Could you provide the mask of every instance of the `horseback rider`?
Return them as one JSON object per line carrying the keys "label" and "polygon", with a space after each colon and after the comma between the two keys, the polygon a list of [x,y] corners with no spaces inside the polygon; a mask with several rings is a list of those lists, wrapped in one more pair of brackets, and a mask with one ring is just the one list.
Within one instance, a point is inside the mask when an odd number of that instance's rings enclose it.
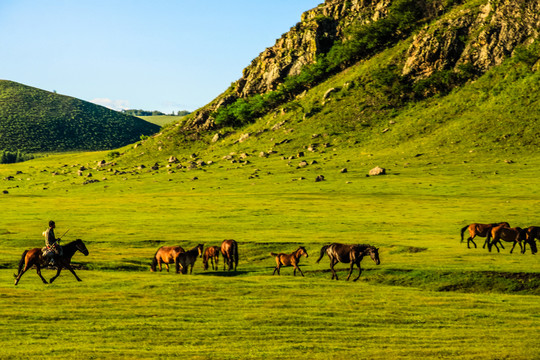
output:
{"label": "horseback rider", "polygon": [[55,226],[55,222],[51,220],[49,223],[49,227],[42,233],[45,238],[45,244],[46,246],[44,254],[44,259],[48,261],[51,265],[55,266],[55,258],[62,255],[62,249],[58,242],[60,241],[60,238],[56,238],[54,232]]}

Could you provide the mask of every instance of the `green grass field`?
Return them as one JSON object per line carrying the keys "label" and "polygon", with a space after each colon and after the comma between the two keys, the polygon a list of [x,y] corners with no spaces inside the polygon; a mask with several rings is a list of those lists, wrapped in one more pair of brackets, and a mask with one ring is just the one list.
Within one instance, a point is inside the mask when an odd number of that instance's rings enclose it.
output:
{"label": "green grass field", "polygon": [[[443,157],[436,154],[407,158],[382,152],[369,155],[352,148],[343,147],[306,155],[303,159],[317,163],[296,169],[299,160],[276,154],[264,159],[252,154],[249,164],[223,159],[224,149],[199,154],[209,164],[192,170],[161,167],[158,171],[137,168],[136,162],[94,169],[96,162],[107,157],[107,152],[55,155],[19,164],[0,166],[2,217],[0,221],[0,303],[2,310],[0,358],[115,359],[148,359],[180,357],[192,359],[266,359],[270,358],[335,359],[355,358],[384,359],[394,358],[535,359],[539,355],[540,269],[538,255],[510,253],[508,245],[499,255],[480,248],[470,249],[460,241],[460,228],[471,222],[509,221],[512,226],[538,225],[536,212],[540,198],[538,183],[538,155],[516,155],[510,165],[496,155],[482,156],[475,152]],[[52,284],[44,285],[32,269],[14,287],[13,274],[24,248],[43,246],[41,234],[50,218],[57,222],[57,235],[71,229],[63,240],[83,239],[91,253],[87,258],[78,252],[72,261],[84,268],[76,271],[84,281],[80,283],[67,271]],[[200,243],[216,246],[229,237],[239,241],[240,262],[237,273],[204,271],[199,258],[192,275],[149,272],[150,260],[159,246],[178,244],[188,248]],[[340,281],[330,281],[328,257],[316,264],[321,246],[332,242],[369,243],[380,247],[381,263],[378,267],[368,258],[362,262],[364,271],[358,282],[345,282],[347,264],[338,265]],[[283,268],[281,277],[271,275],[275,264],[269,252],[291,252],[303,244],[311,255],[300,262],[306,277],[292,277],[292,268]],[[374,164],[388,168],[387,176],[365,177]],[[88,168],[79,177],[76,170],[83,165]],[[321,183],[314,180],[320,173],[327,179]],[[47,279],[54,275],[53,270],[43,270]]]}

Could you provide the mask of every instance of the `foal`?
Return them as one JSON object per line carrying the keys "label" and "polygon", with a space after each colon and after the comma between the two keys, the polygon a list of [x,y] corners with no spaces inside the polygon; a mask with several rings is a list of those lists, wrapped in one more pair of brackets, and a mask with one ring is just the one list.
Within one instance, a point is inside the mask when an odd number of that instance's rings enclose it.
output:
{"label": "foal", "polygon": [[307,259],[308,255],[306,249],[301,245],[297,250],[290,254],[281,253],[277,254],[273,252],[270,253],[270,255],[275,257],[276,265],[273,275],[277,272],[280,276],[280,270],[281,266],[293,266],[294,268],[293,275],[296,276],[296,270],[299,270],[302,276],[305,276],[301,270],[298,265],[301,256],[305,256]]}
{"label": "foal", "polygon": [[[209,266],[208,263],[210,259],[210,261],[212,265],[212,269],[214,270],[218,270],[218,265],[220,253],[220,248],[217,246],[212,246],[207,248],[206,248],[203,255],[203,266],[204,270],[208,270]],[[215,262],[215,267],[214,265]]]}

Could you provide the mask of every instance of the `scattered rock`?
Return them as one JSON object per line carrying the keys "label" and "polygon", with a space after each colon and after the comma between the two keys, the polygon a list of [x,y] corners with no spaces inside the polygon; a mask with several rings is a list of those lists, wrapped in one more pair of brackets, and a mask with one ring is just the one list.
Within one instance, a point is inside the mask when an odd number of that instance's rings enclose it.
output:
{"label": "scattered rock", "polygon": [[180,161],[174,156],[170,156],[168,160],[169,165],[170,164],[174,163],[178,163]]}
{"label": "scattered rock", "polygon": [[347,173],[348,171],[348,169],[346,168],[344,168],[340,170],[340,173]]}
{"label": "scattered rock", "polygon": [[213,143],[217,142],[220,138],[220,137],[219,133],[216,133],[212,139],[211,142]]}
{"label": "scattered rock", "polygon": [[239,139],[238,142],[242,143],[243,142],[247,140],[251,135],[250,133],[244,133],[246,134],[242,134]]}
{"label": "scattered rock", "polygon": [[384,175],[386,174],[386,169],[382,168],[378,166],[369,171],[369,176],[373,176]]}
{"label": "scattered rock", "polygon": [[333,92],[339,90],[336,88],[331,88],[327,90],[324,94],[322,98],[323,102],[327,100],[328,99],[330,94]]}
{"label": "scattered rock", "polygon": [[8,194],[10,193],[6,190],[3,190],[3,194]]}
{"label": "scattered rock", "polygon": [[307,166],[308,164],[308,162],[306,161],[302,161],[298,164],[298,168],[303,168]]}
{"label": "scattered rock", "polygon": [[315,182],[318,182],[325,181],[325,179],[324,175],[318,175],[315,180]]}

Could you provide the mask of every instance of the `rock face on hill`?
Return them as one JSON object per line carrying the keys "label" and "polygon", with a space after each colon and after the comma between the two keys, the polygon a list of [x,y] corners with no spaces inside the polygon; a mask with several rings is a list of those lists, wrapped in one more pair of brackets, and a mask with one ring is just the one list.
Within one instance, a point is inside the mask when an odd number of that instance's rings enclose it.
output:
{"label": "rock face on hill", "polygon": [[415,38],[407,53],[407,57],[403,69],[403,74],[419,78],[429,77],[434,71],[450,69],[460,65],[470,64],[477,71],[482,73],[494,66],[499,65],[510,56],[516,47],[523,44],[529,44],[539,37],[540,25],[540,2],[531,0],[505,0],[501,1],[486,1],[479,6],[464,9],[456,16],[442,18],[433,25],[422,30]]}
{"label": "rock face on hill", "polygon": [[[242,76],[230,89],[207,106],[197,111],[187,124],[187,128],[204,130],[214,127],[212,115],[219,107],[228,105],[238,99],[275,90],[289,76],[298,75],[304,66],[315,63],[319,55],[328,53],[334,44],[349,41],[350,29],[386,19],[398,8],[411,5],[421,13],[418,21],[419,27],[401,63],[397,64],[401,70],[401,74],[415,81],[426,78],[440,70],[458,70],[464,65],[468,67],[468,71],[481,74],[510,56],[518,46],[529,44],[539,38],[540,20],[540,2],[536,0],[366,0],[328,0],[319,6],[304,13],[300,22],[279,38],[274,46],[266,49],[245,68]],[[394,36],[399,38],[402,34],[398,28]]]}
{"label": "rock face on hill", "polygon": [[124,146],[140,140],[141,135],[151,135],[159,131],[160,127],[133,116],[126,115],[94,104],[70,97],[57,94],[9,81],[0,80],[0,150],[19,150],[27,152],[48,152],[82,150],[88,151],[112,149]]}

